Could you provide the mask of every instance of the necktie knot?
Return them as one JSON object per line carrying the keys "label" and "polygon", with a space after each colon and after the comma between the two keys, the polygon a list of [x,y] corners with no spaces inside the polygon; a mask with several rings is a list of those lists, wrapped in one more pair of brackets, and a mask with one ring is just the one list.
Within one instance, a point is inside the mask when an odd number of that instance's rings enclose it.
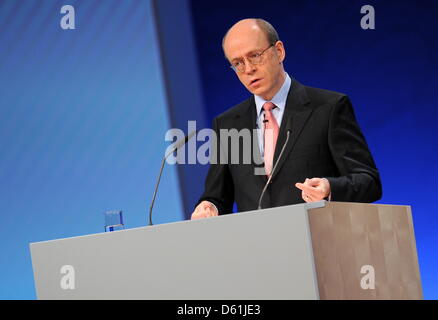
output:
{"label": "necktie knot", "polygon": [[263,109],[268,112],[269,112],[276,107],[272,102],[266,102],[265,104],[264,102]]}

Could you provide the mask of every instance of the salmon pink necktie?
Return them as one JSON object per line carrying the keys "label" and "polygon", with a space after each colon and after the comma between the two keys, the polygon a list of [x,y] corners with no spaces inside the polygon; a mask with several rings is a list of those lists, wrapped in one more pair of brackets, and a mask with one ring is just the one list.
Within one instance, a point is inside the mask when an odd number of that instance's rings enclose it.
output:
{"label": "salmon pink necktie", "polygon": [[267,102],[263,105],[264,113],[264,155],[265,171],[268,177],[270,177],[272,170],[274,153],[277,140],[279,132],[279,127],[277,122],[275,118],[272,113],[272,110],[277,107],[271,102]]}

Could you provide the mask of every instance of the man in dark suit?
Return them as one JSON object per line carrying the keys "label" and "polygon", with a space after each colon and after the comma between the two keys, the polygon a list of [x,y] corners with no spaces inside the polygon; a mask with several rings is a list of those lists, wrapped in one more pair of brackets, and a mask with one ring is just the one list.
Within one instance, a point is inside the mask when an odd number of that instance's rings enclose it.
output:
{"label": "man in dark suit", "polygon": [[[372,202],[381,198],[382,190],[379,174],[360,128],[356,120],[350,100],[346,95],[331,91],[304,86],[287,74],[284,69],[285,49],[274,28],[266,21],[259,19],[246,19],[240,21],[229,29],[223,40],[223,49],[226,57],[242,83],[253,95],[247,100],[228,110],[214,119],[213,127],[217,135],[217,155],[225,154],[226,162],[217,160],[211,163],[205,185],[205,190],[192,214],[192,219],[202,218],[230,213],[235,201],[239,212],[257,209],[262,191],[270,176],[271,180],[261,203],[263,208],[317,201],[327,199],[335,201]],[[258,175],[258,161],[253,160],[249,163],[242,163],[243,151],[246,142],[237,141],[237,146],[224,147],[224,139],[220,138],[220,131],[225,129],[238,131],[259,129],[257,134],[251,136],[251,151],[260,156],[264,160],[261,166],[266,174]],[[238,150],[240,163],[234,163],[230,160],[233,150]]]}

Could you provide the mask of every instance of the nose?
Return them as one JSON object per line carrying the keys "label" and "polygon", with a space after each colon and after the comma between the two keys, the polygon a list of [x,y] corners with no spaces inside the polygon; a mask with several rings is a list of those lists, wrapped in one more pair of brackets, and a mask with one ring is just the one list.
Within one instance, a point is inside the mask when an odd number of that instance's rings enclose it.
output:
{"label": "nose", "polygon": [[245,62],[244,66],[245,68],[244,73],[247,74],[251,74],[255,72],[256,70],[256,65],[251,64],[249,60],[245,58]]}

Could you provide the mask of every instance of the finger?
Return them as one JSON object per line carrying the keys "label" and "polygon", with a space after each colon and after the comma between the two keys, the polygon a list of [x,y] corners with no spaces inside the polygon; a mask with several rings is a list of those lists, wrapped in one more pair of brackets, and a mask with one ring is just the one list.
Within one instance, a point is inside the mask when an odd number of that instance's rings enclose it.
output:
{"label": "finger", "polygon": [[203,204],[202,208],[203,210],[207,210],[211,207],[210,203],[206,202],[204,203]]}
{"label": "finger", "polygon": [[296,187],[303,191],[309,196],[316,198],[320,197],[322,195],[322,191],[321,190],[314,187],[299,183],[298,184],[297,182]]}
{"label": "finger", "polygon": [[191,220],[194,220],[202,218],[201,217],[200,218],[199,213],[195,212],[193,212],[191,216]]}
{"label": "finger", "polygon": [[217,213],[212,207],[208,206],[204,209],[205,208],[200,208],[200,209],[197,213],[195,219],[208,218],[213,216],[217,216]]}
{"label": "finger", "polygon": [[313,178],[306,181],[308,182],[307,184],[316,188],[321,192],[321,199],[323,199],[328,196],[329,196],[330,192],[330,185],[329,181],[325,178]]}
{"label": "finger", "polygon": [[206,215],[206,217],[210,217],[215,216],[217,215],[215,210],[213,208],[209,207],[206,211],[205,209]]}
{"label": "finger", "polygon": [[191,219],[194,220],[203,218],[202,213],[199,211],[195,211],[192,215]]}
{"label": "finger", "polygon": [[315,201],[319,201],[325,198],[327,194],[327,192],[323,187],[323,185],[317,187],[305,186],[304,184],[303,188],[303,192],[309,197],[307,200]]}
{"label": "finger", "polygon": [[203,207],[204,211],[212,212],[210,216],[218,216],[218,214],[217,210],[213,204],[207,201],[204,201],[203,203]]}
{"label": "finger", "polygon": [[302,199],[306,202],[311,202],[311,197],[303,191],[302,192]]}
{"label": "finger", "polygon": [[307,197],[305,193],[303,192],[305,191],[301,191],[301,195],[303,200],[306,201],[307,201]]}
{"label": "finger", "polygon": [[200,210],[201,208],[199,204],[195,209],[191,216],[191,220],[199,219],[200,218],[200,214],[201,210]]}
{"label": "finger", "polygon": [[310,179],[307,178],[303,181],[305,182],[300,183],[302,182],[298,182],[294,185],[307,185],[308,184],[308,180]]}
{"label": "finger", "polygon": [[192,220],[194,220],[208,217],[208,213],[203,208],[199,208],[195,210],[195,211],[192,215]]}
{"label": "finger", "polygon": [[194,212],[192,213],[191,220],[194,220],[208,217],[210,215],[206,212],[209,208],[209,203],[205,201],[203,201],[196,207]]}
{"label": "finger", "polygon": [[310,196],[308,195],[313,195],[314,191],[315,193],[315,188],[304,184],[302,183],[296,183],[295,186],[296,187],[301,190],[304,194]]}
{"label": "finger", "polygon": [[296,183],[295,186],[296,187],[299,189],[303,191],[305,190],[305,187],[309,187],[303,183]]}
{"label": "finger", "polygon": [[310,178],[312,179],[307,179],[307,183],[306,183],[307,185],[315,187],[320,185],[322,181],[322,179],[320,178]]}
{"label": "finger", "polygon": [[310,179],[306,178],[304,182],[302,184],[306,186],[311,186],[310,181]]}
{"label": "finger", "polygon": [[207,209],[211,214],[211,216],[218,216],[218,213],[216,209],[213,205],[209,204],[208,209]]}

